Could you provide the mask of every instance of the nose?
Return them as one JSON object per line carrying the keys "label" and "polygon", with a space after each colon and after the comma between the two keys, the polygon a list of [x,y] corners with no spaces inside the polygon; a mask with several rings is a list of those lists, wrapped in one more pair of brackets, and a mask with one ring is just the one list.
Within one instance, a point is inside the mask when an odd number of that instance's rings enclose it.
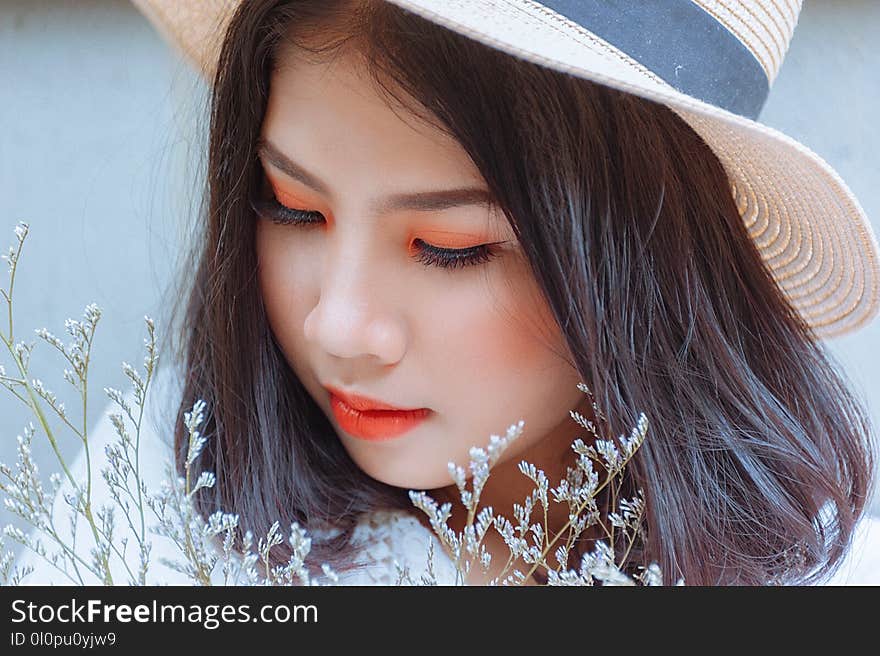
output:
{"label": "nose", "polygon": [[306,317],[303,325],[305,338],[327,353],[340,358],[353,359],[373,359],[384,365],[394,364],[402,359],[407,347],[406,327],[398,303],[403,299],[395,299],[392,290],[393,284],[386,267],[359,256],[346,258],[328,258],[318,302]]}

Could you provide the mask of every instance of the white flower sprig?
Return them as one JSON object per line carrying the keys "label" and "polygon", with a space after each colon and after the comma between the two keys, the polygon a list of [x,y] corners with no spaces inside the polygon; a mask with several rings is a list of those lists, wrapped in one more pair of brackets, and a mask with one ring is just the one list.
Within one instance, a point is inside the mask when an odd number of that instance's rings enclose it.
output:
{"label": "white flower sprig", "polygon": [[[184,416],[188,439],[183,478],[169,465],[159,491],[148,490],[139,464],[145,404],[159,360],[154,321],[145,315],[148,336],[144,340],[143,374],[124,361],[121,369],[132,385],[133,406],[122,391],[106,386],[103,392],[122,411],[109,415],[117,439],[105,448],[107,463],[100,473],[110,492],[113,505],[92,506],[93,476],[87,420],[88,370],[94,336],[102,312],[94,303],[86,306],[82,321],[66,320],[65,329],[74,341],[66,344],[44,328],[34,331],[66,360],[63,377],[80,395],[83,416],[76,421],[48,387],[28,370],[35,342],[14,341],[12,300],[16,269],[29,226],[22,222],[14,229],[18,244],[1,257],[9,262],[9,287],[0,291],[7,305],[8,332],[0,335],[18,373],[10,376],[0,363],[0,383],[25,405],[35,417],[18,437],[17,459],[13,469],[0,462],[0,486],[5,507],[35,530],[32,536],[9,524],[0,537],[0,583],[19,584],[33,568],[17,568],[3,541],[3,536],[28,548],[74,584],[88,584],[90,575],[105,585],[115,584],[114,572],[124,571],[129,586],[162,582],[150,580],[153,537],[170,539],[181,559],[159,559],[197,584],[210,585],[219,578],[224,585],[335,585],[341,578],[325,563],[321,565],[324,578],[311,576],[306,564],[312,541],[304,527],[293,522],[285,537],[276,521],[260,539],[240,528],[238,515],[218,511],[205,518],[196,509],[193,497],[216,486],[216,473],[197,469],[197,464],[210,438],[201,432],[207,405],[199,399]],[[440,505],[424,492],[409,491],[414,505],[428,515],[432,528],[452,557],[458,585],[466,582],[475,562],[487,572],[492,558],[482,541],[492,527],[502,536],[511,553],[506,565],[490,584],[523,584],[539,567],[546,571],[548,585],[635,584],[657,585],[663,580],[653,563],[633,579],[623,573],[623,567],[642,528],[645,501],[640,491],[634,499],[618,499],[623,470],[645,439],[648,423],[643,414],[629,437],[618,437],[619,444],[599,437],[594,423],[572,410],[574,422],[591,432],[590,446],[578,437],[572,444],[578,462],[553,489],[543,471],[522,460],[518,470],[536,486],[521,504],[514,504],[514,524],[488,507],[479,509],[479,500],[492,469],[506,448],[523,433],[524,421],[511,425],[504,436],[491,435],[486,448],[471,448],[468,470],[449,462],[448,469],[468,514],[464,531],[458,534],[447,526],[452,507],[449,502]],[[82,444],[86,461],[85,480],[75,478],[61,453],[58,438],[46,417],[50,409]],[[61,471],[51,474],[47,491],[30,450],[36,433],[43,433],[54,450]],[[573,543],[588,526],[601,525],[608,541],[598,539],[592,552],[584,555],[577,570],[565,569]],[[568,503],[569,522],[554,536],[546,529],[549,503]],[[63,495],[69,534],[56,525],[55,499],[66,482],[71,490]],[[613,510],[602,523],[595,496],[609,486]],[[432,542],[428,544],[427,569],[418,584],[437,585]],[[271,551],[286,541],[293,550],[287,564],[272,565]],[[81,522],[91,540],[86,558],[76,543]],[[619,559],[614,552],[615,532],[625,534],[627,547]],[[398,584],[414,584],[407,569],[398,568]],[[124,517],[128,535],[118,538],[116,517]],[[519,559],[532,567],[528,572],[510,569]],[[544,523],[531,521],[535,508],[542,508]],[[157,523],[148,530],[146,514],[150,513]],[[555,567],[547,561],[551,551],[557,560]],[[595,416],[605,419],[594,401]],[[581,382],[577,388],[593,396]],[[604,470],[604,480],[593,465]]]}
{"label": "white flower sprig", "polygon": [[[159,494],[146,497],[158,520],[157,533],[171,539],[184,559],[182,562],[163,559],[164,564],[203,585],[211,585],[216,568],[220,563],[224,585],[246,584],[251,585],[323,585],[322,581],[310,575],[305,564],[312,542],[300,524],[291,523],[287,540],[293,549],[287,563],[280,566],[271,564],[270,551],[284,541],[278,521],[270,527],[265,537],[261,537],[254,547],[254,536],[249,530],[238,540],[239,515],[216,511],[205,520],[193,505],[193,496],[198,490],[213,487],[217,481],[213,472],[202,471],[193,484],[192,479],[193,468],[207,441],[198,429],[204,419],[205,401],[197,400],[190,412],[184,413],[184,422],[188,431],[188,446],[184,478],[176,476],[172,468],[168,468],[166,481]],[[325,578],[333,582],[339,577],[328,565],[322,564]],[[222,546],[218,552],[215,541],[218,536],[222,536]]]}
{"label": "white flower sprig", "polygon": [[[518,464],[519,471],[534,483],[534,487],[521,504],[513,504],[515,525],[507,518],[494,514],[491,505],[478,510],[480,494],[484,488],[492,467],[503,452],[523,431],[524,421],[510,426],[504,438],[492,435],[487,450],[476,448],[470,450],[471,489],[467,488],[465,470],[454,463],[448,463],[449,472],[459,491],[462,504],[469,510],[464,530],[458,534],[448,526],[452,506],[448,501],[440,506],[424,492],[409,491],[413,504],[427,515],[432,528],[455,562],[457,585],[466,581],[475,561],[488,573],[492,557],[482,543],[489,527],[493,525],[509,549],[509,557],[500,574],[490,580],[489,585],[524,584],[539,567],[546,571],[548,585],[592,585],[596,579],[607,585],[635,585],[637,581],[623,573],[623,569],[642,528],[644,501],[641,491],[634,499],[621,499],[614,505],[622,483],[624,468],[644,441],[649,424],[643,413],[630,435],[619,437],[620,448],[611,440],[599,440],[595,424],[573,410],[570,415],[578,424],[592,432],[594,446],[587,446],[580,437],[571,444],[577,458],[576,467],[567,469],[566,477],[551,489],[545,472],[524,460]],[[585,530],[597,524],[602,527],[608,541],[598,540],[593,551],[583,556],[579,571],[565,569],[573,544]],[[554,503],[568,503],[570,520],[552,537],[547,526],[551,494]],[[602,522],[596,499],[598,494],[610,485],[612,504],[618,511],[609,513],[607,525]],[[608,545],[615,544],[615,528],[623,531],[627,539],[627,549],[618,559]],[[653,584],[659,582],[657,565],[650,565],[637,577],[642,583]],[[520,560],[531,566],[526,573],[516,569],[509,573],[514,563]],[[539,507],[543,510],[543,522],[532,522],[532,512]],[[552,566],[547,557],[563,536],[565,541],[553,552],[557,564]],[[603,481],[593,464],[600,462],[605,473]],[[578,389],[593,396],[585,384],[579,382]],[[593,402],[598,417],[604,417]]]}

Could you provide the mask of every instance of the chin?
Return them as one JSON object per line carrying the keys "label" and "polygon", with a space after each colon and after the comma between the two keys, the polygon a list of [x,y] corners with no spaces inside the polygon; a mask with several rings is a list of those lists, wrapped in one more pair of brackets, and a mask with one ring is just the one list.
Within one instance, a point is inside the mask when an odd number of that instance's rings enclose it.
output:
{"label": "chin", "polygon": [[399,471],[384,467],[378,467],[372,468],[361,463],[356,463],[371,478],[391,486],[409,490],[428,490],[449,485],[454,483],[446,470],[432,475],[426,472],[420,472],[416,475],[411,471]]}

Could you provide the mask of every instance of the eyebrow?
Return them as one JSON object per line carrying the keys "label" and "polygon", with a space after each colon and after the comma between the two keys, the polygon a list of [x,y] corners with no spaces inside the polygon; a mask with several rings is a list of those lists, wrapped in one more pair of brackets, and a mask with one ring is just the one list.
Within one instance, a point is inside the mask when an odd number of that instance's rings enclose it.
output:
{"label": "eyebrow", "polygon": [[[393,194],[377,201],[371,208],[372,213],[377,216],[400,210],[408,210],[434,212],[456,207],[476,205],[489,208],[495,204],[492,194],[486,189],[475,187],[466,187],[453,189],[424,191],[411,193]],[[326,196],[331,195],[327,185],[285,155],[267,139],[260,138],[257,143],[258,153],[286,175]]]}

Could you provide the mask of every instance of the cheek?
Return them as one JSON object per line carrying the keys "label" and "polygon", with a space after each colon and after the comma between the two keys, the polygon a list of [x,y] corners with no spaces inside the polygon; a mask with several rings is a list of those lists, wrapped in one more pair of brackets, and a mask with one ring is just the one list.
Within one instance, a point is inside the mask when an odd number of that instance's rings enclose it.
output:
{"label": "cheek", "polygon": [[268,227],[261,225],[257,228],[256,247],[258,266],[258,280],[268,321],[273,334],[291,366],[296,370],[302,354],[297,351],[301,346],[299,335],[304,321],[307,304],[306,300],[309,288],[308,269],[303,258],[291,257],[290,251],[283,236],[276,231],[274,226]]}
{"label": "cheek", "polygon": [[550,311],[530,273],[523,264],[508,264],[497,269],[492,277],[479,285],[467,296],[448,300],[449,306],[444,311],[450,320],[434,327],[435,343],[445,345],[442,349],[436,349],[431,368],[433,376],[441,375],[443,384],[437,388],[457,395],[453,406],[464,410],[471,419],[490,416],[496,421],[514,421],[513,415],[533,406],[542,389],[558,381],[567,383],[573,375],[571,368],[564,359],[567,350]]}
{"label": "cheek", "polygon": [[476,373],[482,370],[496,378],[499,370],[521,375],[533,374],[559,358],[552,351],[559,348],[560,336],[549,309],[536,284],[522,264],[508,263],[498,269],[493,277],[480,286],[479,298],[473,300],[464,310],[464,316],[470,318],[459,326],[458,338],[474,360]]}
{"label": "cheek", "polygon": [[[430,324],[434,341],[440,348],[431,348],[431,355],[422,371],[431,378],[431,387],[439,407],[443,409],[437,431],[410,454],[412,459],[396,473],[395,484],[413,487],[436,487],[450,483],[446,466],[450,460],[466,468],[471,446],[485,447],[491,435],[503,435],[508,427],[521,419],[525,421],[525,431],[502,456],[502,462],[518,460],[520,454],[533,447],[542,449],[547,436],[569,418],[568,411],[576,406],[582,395],[576,386],[581,377],[566,360],[569,352],[547,304],[527,269],[500,268],[489,281],[443,301],[446,321]],[[564,444],[553,443],[549,448],[565,452],[572,426],[566,427]]]}

